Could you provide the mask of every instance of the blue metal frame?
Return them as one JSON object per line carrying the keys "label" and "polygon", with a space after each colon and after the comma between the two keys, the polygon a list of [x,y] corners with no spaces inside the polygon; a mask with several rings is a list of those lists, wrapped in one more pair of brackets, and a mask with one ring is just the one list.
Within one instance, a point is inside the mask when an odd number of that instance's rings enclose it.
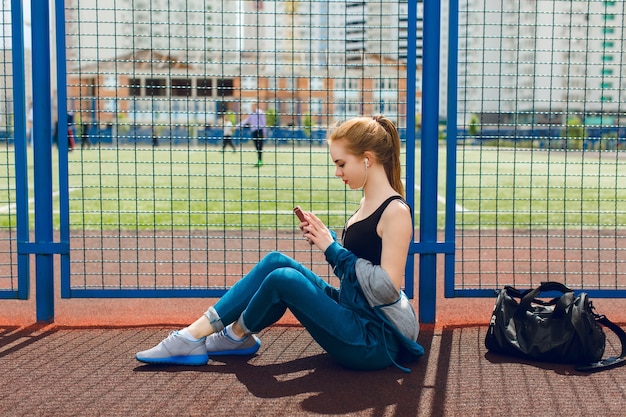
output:
{"label": "blue metal frame", "polygon": [[38,322],[52,322],[54,318],[54,254],[56,250],[53,240],[53,206],[51,128],[51,78],[50,64],[51,60],[50,41],[50,12],[48,2],[39,2],[31,8],[32,38],[37,40],[32,43],[33,114],[33,139],[34,176],[37,180],[37,186],[34,190],[35,224],[35,236],[36,244],[26,244],[28,252],[35,254],[36,276],[36,314]]}
{"label": "blue metal frame", "polygon": [[[413,220],[415,218],[414,214],[415,198],[415,151],[416,141],[415,128],[410,128],[416,125],[415,114],[416,116],[416,109],[415,100],[409,100],[408,97],[415,97],[416,91],[416,77],[417,67],[416,44],[417,40],[415,35],[417,32],[417,1],[408,3],[407,48],[407,76],[406,143],[406,185],[405,190],[406,196],[406,200],[411,208]],[[414,298],[414,280],[416,244],[413,241],[410,247],[405,270],[405,286],[404,290],[408,297]]]}
{"label": "blue metal frame", "polygon": [[420,186],[420,244],[418,248],[420,253],[419,276],[419,320],[424,323],[435,323],[436,299],[437,254],[439,246],[437,242],[437,218],[438,150],[439,90],[440,12],[441,5],[439,0],[424,0],[423,58],[422,93],[422,118]]}
{"label": "blue metal frame", "polygon": [[[51,99],[50,2],[37,3],[31,12],[33,39],[32,59],[33,99],[34,175],[37,180],[34,193],[35,207],[35,242],[30,241],[28,202],[28,169],[27,158],[23,11],[21,0],[11,0],[13,55],[13,83],[15,111],[15,142],[18,291],[0,291],[0,298],[28,299],[30,282],[30,255],[36,255],[36,315],[39,322],[54,321],[54,255],[60,255],[61,293],[62,298],[156,298],[221,297],[228,288],[159,288],[153,287],[130,289],[109,287],[95,288],[71,288],[70,271],[69,196],[65,25],[65,8],[63,0],[54,1],[56,24],[55,42],[57,54],[56,69],[59,169],[60,242],[54,242],[53,223],[52,148],[51,144],[52,112]],[[437,255],[443,254],[445,271],[444,297],[495,297],[495,288],[485,288],[456,290],[455,285],[456,175],[457,112],[458,22],[459,9],[458,0],[449,0],[448,105],[447,109],[445,242],[438,242],[437,190],[438,186],[439,106],[440,0],[423,0],[424,7],[422,101],[422,130],[420,143],[414,129],[417,111],[415,102],[417,63],[417,6],[422,0],[408,1],[407,75],[406,184],[407,200],[415,214],[416,146],[421,143],[419,235],[411,244],[407,261],[405,293],[414,298],[415,254],[419,255],[419,318],[422,323],[435,323],[437,291]],[[589,289],[584,292],[596,298],[626,297],[626,290]]]}
{"label": "blue metal frame", "polygon": [[225,294],[228,288],[220,289],[192,288],[158,288],[118,289],[108,288],[80,289],[74,288],[69,290],[68,297],[75,298],[219,298]]}
{"label": "blue metal frame", "polygon": [[29,255],[21,250],[23,243],[29,240],[28,197],[28,177],[26,123],[26,107],[23,22],[23,9],[21,0],[11,0],[12,39],[12,59],[14,115],[14,157],[15,169],[17,241],[17,290],[0,291],[0,299],[27,299],[30,291],[30,268]]}
{"label": "blue metal frame", "polygon": [[[459,10],[458,0],[449,0],[448,72],[447,115],[447,161],[446,184],[446,214],[445,237],[448,246],[444,248],[445,260],[444,295],[447,298],[457,297],[462,298],[491,298],[495,297],[497,289],[491,288],[456,290],[455,285],[455,254],[456,208],[456,152],[458,132],[457,123],[458,77],[458,44]],[[626,290],[602,289],[575,290],[575,294],[583,291],[591,297],[598,298],[626,298]],[[526,288],[517,288],[521,290]]]}
{"label": "blue metal frame", "polygon": [[[454,276],[446,274],[445,281],[446,279],[446,285],[451,285],[451,291],[446,293],[446,298],[491,298],[495,297],[497,289],[492,288],[478,289],[470,289],[456,290],[454,287]],[[608,289],[590,289],[584,288],[582,289],[575,289],[575,293],[584,292],[593,298],[626,298],[626,290]],[[529,288],[519,287],[515,287],[522,291]]]}
{"label": "blue metal frame", "polygon": [[[419,242],[412,241],[406,267],[405,291],[410,298],[414,297],[414,289],[415,253],[420,255],[419,287],[421,294],[427,294],[419,299],[419,316],[422,323],[431,323],[435,322],[436,276],[436,255],[444,252],[453,258],[454,242],[437,243],[437,200],[438,142],[439,76],[440,0],[424,0],[424,35],[423,80],[422,91],[423,95],[421,148],[421,170],[430,174],[421,176],[420,221]],[[92,289],[70,288],[69,265],[67,274],[62,272],[61,289],[62,298],[174,298],[197,297],[221,297],[228,289],[189,289],[155,288],[133,289],[96,288]],[[414,127],[416,123],[416,104],[414,99],[407,99],[406,158],[406,195],[413,212],[415,204],[415,150],[417,143],[416,133]],[[412,98],[416,96],[417,50],[417,6],[420,0],[408,1],[408,33],[414,35],[407,38],[407,97]],[[57,42],[58,57],[57,70],[58,74],[65,74],[64,59],[65,45]],[[65,104],[65,97],[61,95],[63,83],[59,82],[59,126],[66,115],[63,111]],[[64,38],[64,23],[57,21],[57,38]],[[59,145],[66,144],[66,138],[59,133]],[[449,198],[453,208],[455,204],[454,198]],[[60,157],[68,153],[61,151]]]}
{"label": "blue metal frame", "polygon": [[454,293],[456,216],[456,173],[457,159],[456,155],[457,149],[457,119],[456,121],[458,92],[457,93],[458,73],[458,0],[449,0],[448,64],[447,99],[446,146],[447,157],[446,168],[446,192],[445,241],[451,243],[451,251],[446,253],[444,257],[444,297],[452,297]]}
{"label": "blue metal frame", "polygon": [[[420,254],[420,293],[430,295],[422,298],[419,312],[421,321],[427,323],[434,322],[435,315],[436,271],[436,255],[449,247],[445,244],[437,243],[437,176],[422,176],[420,211],[420,242],[414,241],[411,245],[406,267],[405,291],[410,298],[414,297],[414,289],[415,254]],[[427,0],[424,13],[428,18],[424,30],[424,78],[430,81],[423,86],[424,108],[429,110],[422,117],[424,132],[431,139],[427,140],[422,139],[422,167],[430,172],[437,172],[438,134],[438,84],[431,81],[439,78],[439,36],[440,26],[438,21],[440,1]],[[69,276],[69,257],[67,257],[68,266],[67,273],[62,272],[61,285],[61,297],[66,298],[173,298],[196,297],[218,297],[224,294],[228,289],[182,289],[162,288],[129,289],[99,288],[90,289],[78,288],[71,288]],[[406,191],[407,199],[414,214],[415,198],[415,157],[416,137],[415,126],[416,106],[415,100],[408,99],[407,104],[406,155]],[[407,97],[415,98],[417,90],[416,82],[417,64],[416,50],[417,42],[417,8],[418,0],[408,2],[408,33],[414,35],[408,36],[407,73]],[[59,126],[65,116],[64,108],[66,102],[64,85],[59,79]],[[57,66],[57,74],[65,74],[64,57],[65,45],[57,40],[58,61]],[[64,21],[57,21],[57,39],[64,39]],[[66,166],[67,160],[61,160],[68,152],[62,152],[60,147],[60,166]],[[59,144],[66,144],[66,139],[59,133]],[[61,191],[67,190],[66,185],[61,184]],[[62,16],[61,12],[57,10],[57,15]]]}
{"label": "blue metal frame", "polygon": [[69,221],[69,178],[67,108],[67,81],[65,27],[65,8],[63,0],[56,0],[55,5],[56,44],[57,58],[56,66],[57,76],[57,102],[58,130],[59,193],[60,231],[60,241],[63,249],[60,253],[61,293],[62,298],[69,298],[70,280],[70,244]]}

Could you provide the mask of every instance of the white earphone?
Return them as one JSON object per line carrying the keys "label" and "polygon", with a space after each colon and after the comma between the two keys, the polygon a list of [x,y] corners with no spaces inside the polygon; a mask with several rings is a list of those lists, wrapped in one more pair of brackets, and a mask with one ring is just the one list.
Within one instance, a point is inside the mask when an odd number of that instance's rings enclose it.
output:
{"label": "white earphone", "polygon": [[369,167],[369,159],[367,158],[365,158],[365,166],[368,167]]}

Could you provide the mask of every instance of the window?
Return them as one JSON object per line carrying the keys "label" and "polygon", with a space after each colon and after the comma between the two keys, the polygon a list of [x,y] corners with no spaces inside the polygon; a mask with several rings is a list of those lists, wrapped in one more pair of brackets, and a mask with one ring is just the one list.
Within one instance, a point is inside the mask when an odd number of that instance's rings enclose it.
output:
{"label": "window", "polygon": [[233,94],[233,80],[231,79],[218,79],[217,82],[217,94],[219,97],[232,96]]}
{"label": "window", "polygon": [[382,78],[376,80],[375,87],[378,90],[396,90],[397,88],[397,79],[393,78]]}
{"label": "window", "polygon": [[244,90],[253,90],[257,89],[257,78],[253,76],[248,76],[243,78],[242,86]]}
{"label": "window", "polygon": [[227,114],[229,110],[229,103],[225,101],[221,101],[217,102],[217,110],[218,114]]}
{"label": "window", "polygon": [[197,85],[196,89],[196,93],[198,97],[211,97],[212,95],[212,79],[198,79],[196,85]]}
{"label": "window", "polygon": [[145,90],[147,96],[166,96],[166,84],[165,79],[151,78],[146,79]]}
{"label": "window", "polygon": [[310,109],[311,113],[316,114],[321,114],[323,110],[323,102],[320,100],[316,100],[312,102],[311,103],[311,107]]}
{"label": "window", "polygon": [[105,76],[104,87],[111,90],[111,89],[115,89],[117,82],[116,76],[114,75],[109,74]]}
{"label": "window", "polygon": [[130,79],[129,80],[129,95],[132,96],[141,96],[141,80],[138,78],[132,78]]}
{"label": "window", "polygon": [[324,85],[323,80],[322,78],[314,77],[312,77],[310,82],[311,84],[311,90],[322,90],[324,89]]}
{"label": "window", "polygon": [[85,94],[88,96],[92,97],[96,96],[96,79],[94,78],[87,78],[89,79],[85,79],[86,83],[85,88],[86,86]]}
{"label": "window", "polygon": [[191,96],[191,79],[179,79],[175,78],[171,80],[171,96],[182,97],[187,97]]}
{"label": "window", "polygon": [[115,112],[116,102],[115,104],[115,99],[108,99],[104,101],[104,110],[107,112]]}

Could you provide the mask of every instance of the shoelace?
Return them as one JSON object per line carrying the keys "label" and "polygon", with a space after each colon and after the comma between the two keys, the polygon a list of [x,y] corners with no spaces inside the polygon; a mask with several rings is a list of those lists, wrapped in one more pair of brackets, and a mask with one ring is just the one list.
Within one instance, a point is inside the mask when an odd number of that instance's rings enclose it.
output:
{"label": "shoelace", "polygon": [[167,338],[165,339],[168,340],[174,339],[174,337],[178,334],[178,330],[171,330],[169,333]]}

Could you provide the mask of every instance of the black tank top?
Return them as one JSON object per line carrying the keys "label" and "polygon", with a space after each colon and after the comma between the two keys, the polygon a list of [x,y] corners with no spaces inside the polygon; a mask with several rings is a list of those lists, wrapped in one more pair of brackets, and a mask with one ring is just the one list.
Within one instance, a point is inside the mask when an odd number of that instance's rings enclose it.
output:
{"label": "black tank top", "polygon": [[382,238],[377,234],[376,229],[382,215],[387,206],[393,201],[399,199],[405,204],[406,203],[402,197],[397,195],[389,198],[382,203],[371,215],[364,219],[354,223],[343,230],[342,235],[343,246],[360,258],[368,260],[375,265],[380,265],[382,252]]}

